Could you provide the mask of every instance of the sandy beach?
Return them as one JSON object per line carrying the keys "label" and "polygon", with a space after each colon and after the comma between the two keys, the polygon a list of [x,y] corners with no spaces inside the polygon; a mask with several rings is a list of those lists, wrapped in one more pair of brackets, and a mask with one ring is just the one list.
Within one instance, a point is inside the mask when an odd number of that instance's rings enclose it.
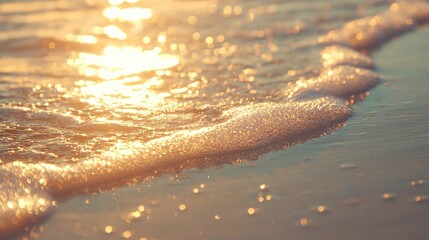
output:
{"label": "sandy beach", "polygon": [[426,93],[428,70],[427,62],[429,54],[429,27],[424,27],[393,40],[374,52],[376,71],[382,75],[382,83],[374,89],[364,101],[354,106],[354,114],[345,127],[328,135],[288,149],[267,154],[256,161],[246,161],[232,165],[225,165],[202,170],[192,169],[173,175],[168,174],[136,185],[93,196],[81,196],[68,201],[60,206],[49,220],[41,226],[40,239],[126,239],[125,235],[130,234],[130,239],[241,239],[316,239],[424,239],[428,237],[429,189],[428,115],[429,103]]}

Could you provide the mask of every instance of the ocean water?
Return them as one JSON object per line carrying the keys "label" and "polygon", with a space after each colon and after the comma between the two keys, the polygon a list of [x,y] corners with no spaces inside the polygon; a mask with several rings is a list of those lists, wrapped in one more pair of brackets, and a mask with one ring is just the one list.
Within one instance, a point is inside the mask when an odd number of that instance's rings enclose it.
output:
{"label": "ocean water", "polygon": [[[113,196],[94,198],[95,202],[112,200],[126,186],[144,184],[159,176],[175,176],[192,169],[211,169],[223,164],[250,164],[264,154],[323,136],[342,127],[353,113],[353,104],[364,105],[370,90],[380,82],[380,75],[375,71],[371,52],[395,37],[412,30],[429,19],[429,3],[420,1],[387,2],[383,1],[220,1],[0,1],[0,139],[0,234],[22,233],[28,238],[43,237],[45,219],[61,213],[61,205],[84,196],[84,202],[90,204],[86,196],[112,191]],[[110,235],[116,227],[107,223],[92,231],[96,238],[131,238],[136,230],[123,229],[116,235]],[[94,237],[82,230],[82,221],[73,227],[62,231],[66,239]],[[125,217],[125,222],[129,224],[149,211],[142,205]],[[236,232],[208,236],[212,239],[250,239]],[[272,197],[261,184],[258,201],[270,201]],[[247,215],[258,215],[260,208],[248,207]],[[179,212],[190,211],[185,203],[179,203]],[[192,190],[197,194],[207,188],[204,184]],[[154,182],[160,192],[172,190]],[[306,226],[309,220],[302,216],[298,225]],[[340,168],[353,170],[354,164],[346,163]],[[205,211],[199,211],[189,222],[195,221]],[[181,227],[176,225],[179,239],[189,238],[179,234]],[[214,213],[214,220],[221,220],[223,215]],[[325,206],[320,205],[316,211],[325,212]],[[93,212],[101,202],[86,211]],[[205,236],[201,230],[195,230],[197,235]],[[170,221],[163,217],[160,224]],[[132,199],[129,205],[138,205]],[[51,238],[59,238],[51,233]]]}

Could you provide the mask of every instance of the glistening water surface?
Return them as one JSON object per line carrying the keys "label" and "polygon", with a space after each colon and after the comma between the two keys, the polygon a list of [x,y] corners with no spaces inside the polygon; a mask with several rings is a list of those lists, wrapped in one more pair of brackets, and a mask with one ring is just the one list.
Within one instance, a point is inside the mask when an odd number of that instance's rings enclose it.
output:
{"label": "glistening water surface", "polygon": [[[226,2],[196,1],[1,1],[0,67],[1,75],[1,173],[0,232],[4,234],[25,229],[54,209],[53,218],[61,216],[62,200],[85,192],[97,192],[130,184],[164,173],[180,173],[183,169],[212,167],[224,163],[238,163],[256,159],[268,151],[288,146],[323,135],[343,125],[351,113],[350,105],[365,98],[366,92],[377,83],[379,76],[372,71],[373,61],[366,54],[373,48],[427,20],[429,9],[427,2],[400,2],[391,4],[381,1],[282,2],[238,1]],[[76,222],[72,228],[46,233],[45,237],[118,238],[133,238],[144,233],[127,226],[144,216],[146,220],[156,222],[147,206],[138,204],[142,199],[133,198],[120,204],[113,201],[121,192],[135,192],[135,188],[124,188],[94,199],[95,204],[88,199],[84,201],[89,207],[84,213],[97,213],[98,207],[135,208],[116,225],[118,213],[93,215],[110,221],[86,230],[84,220],[72,215],[68,220]],[[223,225],[206,230],[190,228],[175,222],[182,211],[192,213],[188,203],[181,200],[173,211],[172,204],[165,204],[157,223],[172,227],[171,235],[153,230],[150,238],[185,238],[203,236],[208,233],[208,238],[249,239],[244,229],[222,233]],[[214,221],[225,220],[222,213],[214,211],[208,202],[206,209],[185,216],[183,223],[193,223],[203,215],[213,215]],[[294,206],[299,200],[288,202],[268,193],[264,184],[254,184],[259,187],[257,202],[276,200],[281,205]],[[239,201],[230,186],[225,194],[220,189],[210,194],[226,203]],[[155,183],[155,191],[165,193],[172,202],[178,198],[171,188]],[[193,194],[203,193],[207,186],[195,176]],[[263,215],[259,206],[248,206],[243,215]],[[27,237],[37,237],[47,229],[42,225],[36,227]],[[237,176],[238,184],[253,180],[239,179],[243,173],[226,170],[223,174]],[[298,225],[308,226],[312,219],[294,216]],[[325,205],[315,207],[317,212],[326,213]],[[355,165],[350,163],[341,167],[353,169]],[[160,203],[155,199],[150,203],[154,208]],[[254,237],[267,232],[259,230]],[[281,183],[291,188],[296,184]],[[222,187],[222,180],[213,185]],[[268,215],[275,216],[273,207]],[[293,175],[293,170],[282,173]],[[266,219],[258,218],[264,224]]]}

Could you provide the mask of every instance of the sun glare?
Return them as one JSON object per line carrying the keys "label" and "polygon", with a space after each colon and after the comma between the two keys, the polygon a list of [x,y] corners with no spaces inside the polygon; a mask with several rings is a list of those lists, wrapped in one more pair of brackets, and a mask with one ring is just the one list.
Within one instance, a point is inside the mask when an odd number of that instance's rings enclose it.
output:
{"label": "sun glare", "polygon": [[138,74],[147,71],[166,69],[174,66],[178,64],[179,60],[177,56],[166,54],[161,54],[161,49],[157,47],[151,50],[144,51],[139,48],[133,47],[125,47],[121,48],[110,46],[105,48],[103,56],[90,53],[79,53],[76,59],[69,59],[69,64],[77,67],[81,75],[89,77],[98,77],[107,80],[117,79],[123,77]]}
{"label": "sun glare", "polygon": [[108,7],[110,8],[106,8],[103,12],[103,15],[107,18],[111,20],[117,19],[121,21],[125,21],[132,22],[141,20],[150,19],[152,16],[152,10],[148,8],[140,8],[136,7],[132,8],[124,8],[122,9],[118,7]]}
{"label": "sun glare", "polygon": [[75,84],[80,88],[81,100],[90,104],[108,106],[112,108],[116,106],[120,106],[123,108],[130,105],[134,106],[149,107],[156,105],[163,102],[165,98],[170,96],[170,93],[161,93],[152,91],[151,88],[163,83],[163,80],[156,77],[144,80],[138,77],[132,77],[119,80],[105,81],[101,82],[87,81],[80,81]]}
{"label": "sun glare", "polygon": [[[168,69],[179,64],[179,60],[178,56],[162,53],[161,47],[156,47],[150,50],[144,50],[140,47],[136,47],[128,46],[124,47],[112,46],[107,46],[102,53],[80,52],[73,55],[68,59],[67,63],[78,70],[79,75],[87,77],[74,83],[76,86],[75,93],[80,95],[80,99],[85,102],[95,105],[101,105],[108,108],[114,108],[119,105],[126,108],[126,106],[143,107],[152,107],[157,104],[164,102],[166,97],[171,96],[170,92],[162,92],[154,90],[161,84],[165,84],[165,81],[159,77],[159,72],[169,72]],[[110,25],[93,27],[92,30],[95,36],[89,35],[69,35],[67,40],[83,43],[89,43],[93,44],[98,43],[96,35],[105,35],[110,39],[127,40],[128,34],[113,21],[130,22],[136,24],[140,24],[142,20],[149,19],[152,17],[152,10],[148,8],[133,7],[129,8],[120,7],[123,4],[128,4],[135,3],[139,0],[109,0],[110,6],[103,10],[103,14],[111,23]],[[161,33],[158,37],[158,43],[164,45],[166,41],[166,35]],[[149,75],[141,75],[145,72],[153,72],[153,77],[146,77]],[[100,37],[101,41],[105,40]]]}
{"label": "sun glare", "polygon": [[82,80],[75,83],[79,90],[82,101],[95,105],[103,105],[113,107],[119,104],[124,105],[151,106],[163,102],[164,98],[170,96],[170,93],[153,92],[151,89],[165,82],[157,76],[150,78],[143,78],[137,74],[147,71],[165,70],[178,64],[180,59],[176,56],[161,53],[161,49],[157,47],[151,50],[144,51],[139,48],[131,47],[120,48],[111,46],[105,49],[103,55],[98,55],[90,53],[79,53],[77,57],[69,59],[69,64],[78,68],[79,74],[89,77],[96,77],[106,81],[100,81]]}

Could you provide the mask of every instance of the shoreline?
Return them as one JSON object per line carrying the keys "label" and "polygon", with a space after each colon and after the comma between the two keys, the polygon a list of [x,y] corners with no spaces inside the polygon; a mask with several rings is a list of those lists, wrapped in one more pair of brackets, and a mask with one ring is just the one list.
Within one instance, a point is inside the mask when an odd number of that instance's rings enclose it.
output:
{"label": "shoreline", "polygon": [[[365,101],[354,106],[355,113],[344,128],[327,136],[307,142],[282,151],[268,153],[256,162],[245,162],[202,170],[187,170],[177,176],[167,175],[132,186],[94,196],[81,196],[63,203],[46,223],[42,237],[51,238],[58,237],[61,231],[72,230],[67,240],[77,236],[98,239],[116,239],[129,230],[133,236],[162,239],[208,238],[213,239],[259,239],[263,236],[278,237],[287,235],[295,239],[334,238],[363,239],[374,239],[387,238],[396,239],[428,237],[425,227],[429,222],[427,217],[428,173],[428,154],[425,148],[429,134],[427,129],[429,102],[425,99],[424,82],[426,74],[423,62],[429,51],[428,43],[424,44],[429,35],[429,26],[423,26],[416,31],[393,40],[374,53],[376,72],[382,75],[382,83],[372,91]],[[139,218],[126,220],[128,215],[136,210],[142,204],[146,209]],[[113,232],[108,234],[104,231],[106,226],[112,226]],[[186,204],[186,211],[178,209],[181,204]],[[266,184],[267,190],[260,190],[261,184]],[[255,209],[255,214],[249,215],[249,208]],[[323,213],[316,210],[321,206],[325,207]],[[260,195],[265,199],[259,203]],[[200,192],[192,193],[194,188]],[[165,228],[172,229],[166,233]]]}

